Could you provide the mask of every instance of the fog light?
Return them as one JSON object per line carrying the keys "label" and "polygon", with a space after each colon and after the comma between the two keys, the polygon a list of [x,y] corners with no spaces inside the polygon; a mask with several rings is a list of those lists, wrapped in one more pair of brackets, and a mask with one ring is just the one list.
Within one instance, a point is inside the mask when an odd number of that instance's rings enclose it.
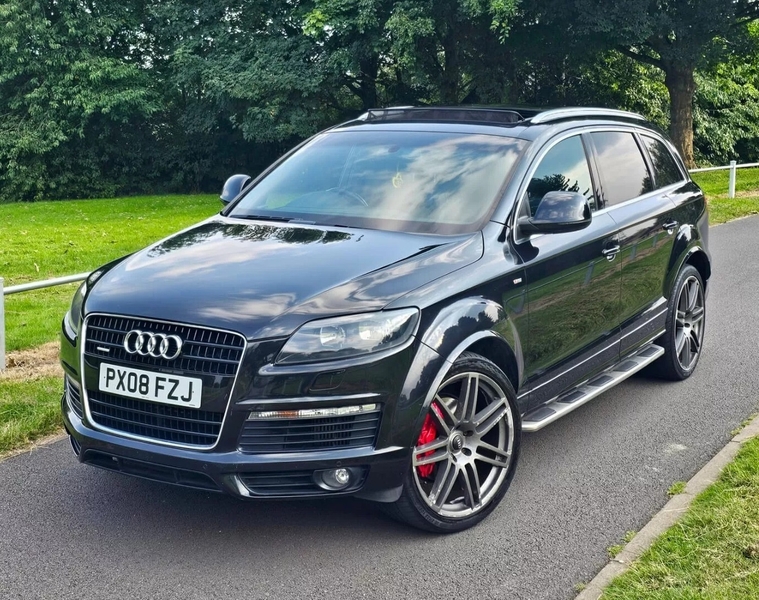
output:
{"label": "fog light", "polygon": [[350,471],[344,468],[337,468],[324,471],[321,474],[321,479],[323,483],[328,489],[335,490],[340,490],[346,488],[351,482],[351,475]]}

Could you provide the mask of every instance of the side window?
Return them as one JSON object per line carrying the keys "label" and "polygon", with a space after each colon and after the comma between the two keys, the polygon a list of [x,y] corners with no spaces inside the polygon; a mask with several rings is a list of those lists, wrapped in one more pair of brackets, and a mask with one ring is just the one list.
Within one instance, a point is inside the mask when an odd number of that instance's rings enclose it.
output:
{"label": "side window", "polygon": [[597,154],[597,162],[603,184],[604,197],[607,207],[615,205],[637,197],[653,190],[652,180],[642,153],[632,133],[620,132],[597,132],[590,134]]}
{"label": "side window", "polygon": [[683,181],[684,178],[678,166],[669,149],[660,141],[654,138],[643,135],[642,138],[648,150],[654,170],[654,175],[657,188],[662,188],[678,182]]}
{"label": "side window", "polygon": [[593,186],[585,150],[580,135],[561,141],[548,151],[532,176],[527,189],[528,203],[531,215],[535,214],[538,206],[544,195],[551,191],[564,191],[580,193],[588,199],[592,210],[596,210],[597,207],[593,190]]}

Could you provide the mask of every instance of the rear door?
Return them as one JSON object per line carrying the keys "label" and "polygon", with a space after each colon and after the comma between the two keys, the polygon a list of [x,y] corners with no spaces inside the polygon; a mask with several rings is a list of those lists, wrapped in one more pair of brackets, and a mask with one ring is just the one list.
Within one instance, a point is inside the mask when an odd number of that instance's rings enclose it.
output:
{"label": "rear door", "polygon": [[521,236],[517,226],[514,239],[515,250],[524,262],[528,301],[528,331],[523,340],[524,374],[531,393],[530,404],[534,406],[547,402],[569,387],[588,377],[619,358],[619,305],[621,280],[618,260],[608,260],[608,250],[616,247],[616,224],[606,211],[599,211],[597,184],[592,178],[583,137],[578,134],[548,144],[525,181],[518,216],[531,216],[544,196],[548,191],[571,191],[586,195],[593,211],[591,223],[587,228],[574,232]]}
{"label": "rear door", "polygon": [[658,153],[650,162],[648,144],[656,154],[661,142],[652,137],[642,138],[632,130],[596,131],[589,134],[600,176],[604,206],[619,227],[621,278],[621,299],[620,308],[621,336],[620,351],[622,356],[655,337],[665,329],[667,299],[664,293],[664,283],[678,224],[673,217],[675,206],[667,194],[672,178],[678,178],[665,163],[667,157]]}

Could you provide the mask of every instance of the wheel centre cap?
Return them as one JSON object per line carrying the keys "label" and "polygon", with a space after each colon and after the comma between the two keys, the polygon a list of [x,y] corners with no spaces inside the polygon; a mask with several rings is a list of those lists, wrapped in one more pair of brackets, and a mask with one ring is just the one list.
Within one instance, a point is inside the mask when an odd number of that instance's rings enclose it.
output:
{"label": "wheel centre cap", "polygon": [[453,452],[459,452],[463,449],[464,445],[464,438],[462,434],[456,431],[450,440],[450,446]]}

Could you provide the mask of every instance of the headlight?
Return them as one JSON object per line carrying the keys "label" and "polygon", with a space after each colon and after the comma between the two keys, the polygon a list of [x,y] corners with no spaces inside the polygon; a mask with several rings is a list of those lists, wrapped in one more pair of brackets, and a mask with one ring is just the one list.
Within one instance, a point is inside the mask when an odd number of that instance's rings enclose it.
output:
{"label": "headlight", "polygon": [[307,323],[299,328],[287,342],[280,352],[275,362],[280,364],[302,363],[343,358],[383,351],[403,344],[414,334],[419,317],[419,311],[415,307],[397,310],[386,311],[318,320]]}
{"label": "headlight", "polygon": [[87,283],[83,282],[77,290],[73,298],[71,306],[65,317],[66,322],[75,335],[78,335],[83,316],[83,305],[87,287]]}

